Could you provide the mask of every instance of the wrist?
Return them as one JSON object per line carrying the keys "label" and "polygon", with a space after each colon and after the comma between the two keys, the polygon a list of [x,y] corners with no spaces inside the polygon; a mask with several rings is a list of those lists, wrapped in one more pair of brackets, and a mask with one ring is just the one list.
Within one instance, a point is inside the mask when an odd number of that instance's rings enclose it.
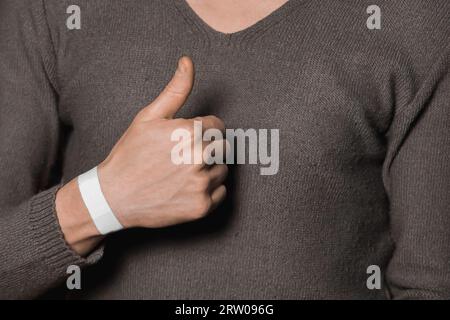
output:
{"label": "wrist", "polygon": [[76,180],[72,180],[58,191],[56,195],[55,207],[60,226],[66,241],[72,249],[82,256],[90,253],[103,238],[97,229],[84,203],[79,190],[78,185]]}
{"label": "wrist", "polygon": [[119,223],[125,228],[130,228],[138,226],[133,224],[127,219],[128,215],[126,213],[126,206],[122,206],[122,204],[127,202],[121,197],[124,195],[123,185],[116,182],[118,175],[112,169],[108,159],[99,164],[97,168],[98,172],[98,178],[101,185],[101,189],[104,196],[109,206],[114,213]]}

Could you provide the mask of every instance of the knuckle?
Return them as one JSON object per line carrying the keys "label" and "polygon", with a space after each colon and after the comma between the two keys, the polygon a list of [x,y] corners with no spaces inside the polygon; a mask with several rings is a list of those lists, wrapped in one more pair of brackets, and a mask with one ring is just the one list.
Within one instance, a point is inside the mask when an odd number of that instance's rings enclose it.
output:
{"label": "knuckle", "polygon": [[190,136],[193,137],[194,135],[194,128],[193,123],[189,123],[191,122],[187,123],[183,126],[184,130],[187,130],[185,131],[189,132]]}
{"label": "knuckle", "polygon": [[205,216],[209,211],[211,207],[212,203],[212,201],[210,197],[205,195],[205,196],[200,197],[196,202],[194,206],[193,214],[194,218],[201,218]]}
{"label": "knuckle", "polygon": [[229,169],[227,165],[226,164],[222,164],[221,166],[220,164],[222,172],[224,177],[226,177],[228,175],[229,171]]}
{"label": "knuckle", "polygon": [[191,134],[193,134],[194,130],[194,128],[193,121],[189,119],[177,119],[172,121],[177,129],[182,129],[187,131]]}
{"label": "knuckle", "polygon": [[216,116],[211,116],[211,119],[214,124],[214,126],[220,129],[224,128],[225,126],[225,125],[223,121],[224,120],[222,120]]}
{"label": "knuckle", "polygon": [[210,180],[209,176],[205,174],[199,174],[196,179],[195,183],[197,191],[198,190],[203,191],[207,190],[209,186]]}

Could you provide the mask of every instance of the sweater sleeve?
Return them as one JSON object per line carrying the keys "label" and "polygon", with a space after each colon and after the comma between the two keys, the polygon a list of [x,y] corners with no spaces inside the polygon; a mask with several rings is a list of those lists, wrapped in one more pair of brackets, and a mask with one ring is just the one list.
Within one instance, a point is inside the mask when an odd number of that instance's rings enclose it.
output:
{"label": "sweater sleeve", "polygon": [[384,180],[390,201],[391,234],[395,245],[393,255],[386,272],[387,285],[392,298],[397,299],[450,299],[450,80],[449,67],[450,55],[447,50],[429,71],[429,75],[424,81],[412,100],[395,114],[388,136],[388,152],[384,168]]}
{"label": "sweater sleeve", "polygon": [[66,244],[55,213],[55,196],[58,186],[48,188],[50,170],[56,159],[58,144],[59,123],[57,109],[57,89],[55,71],[55,56],[46,22],[43,1],[3,0],[0,3],[0,244],[0,298],[7,299],[36,297],[65,279],[67,267],[72,264],[81,266],[95,262],[101,255],[101,250],[86,258],[80,257]]}

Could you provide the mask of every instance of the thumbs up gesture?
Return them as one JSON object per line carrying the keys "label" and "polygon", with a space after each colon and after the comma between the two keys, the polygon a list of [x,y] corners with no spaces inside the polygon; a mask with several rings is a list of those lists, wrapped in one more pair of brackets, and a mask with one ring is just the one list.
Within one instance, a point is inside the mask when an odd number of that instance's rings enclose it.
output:
{"label": "thumbs up gesture", "polygon": [[[208,165],[199,163],[176,165],[171,159],[171,151],[175,143],[171,139],[171,134],[177,129],[194,130],[194,121],[201,121],[203,130],[214,128],[224,131],[224,123],[215,116],[200,117],[193,119],[175,119],[175,114],[182,108],[190,93],[194,82],[194,67],[190,58],[184,56],[179,60],[177,69],[172,79],[158,97],[138,113],[130,126],[114,147],[109,155],[98,167],[99,180],[106,199],[119,220],[124,227],[142,227],[155,228],[173,225],[198,219],[205,216],[224,199],[227,190],[223,184],[227,174],[227,168],[225,164]],[[192,141],[192,149],[196,142]],[[203,149],[208,146],[203,144]]]}

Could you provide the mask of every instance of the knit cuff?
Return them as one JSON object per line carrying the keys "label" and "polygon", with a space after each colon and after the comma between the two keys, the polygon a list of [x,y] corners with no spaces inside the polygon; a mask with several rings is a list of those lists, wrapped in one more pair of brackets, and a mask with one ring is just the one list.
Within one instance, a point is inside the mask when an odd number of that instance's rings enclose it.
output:
{"label": "knit cuff", "polygon": [[73,250],[70,247],[65,240],[64,235],[60,227],[56,213],[55,204],[56,194],[62,185],[61,184],[42,192],[31,199],[30,206],[29,217],[30,221],[29,225],[40,256],[44,259],[46,264],[50,269],[65,275],[68,265],[76,265],[80,267],[91,265],[99,261],[103,255],[103,246],[101,246],[88,256],[84,258],[79,255]]}

